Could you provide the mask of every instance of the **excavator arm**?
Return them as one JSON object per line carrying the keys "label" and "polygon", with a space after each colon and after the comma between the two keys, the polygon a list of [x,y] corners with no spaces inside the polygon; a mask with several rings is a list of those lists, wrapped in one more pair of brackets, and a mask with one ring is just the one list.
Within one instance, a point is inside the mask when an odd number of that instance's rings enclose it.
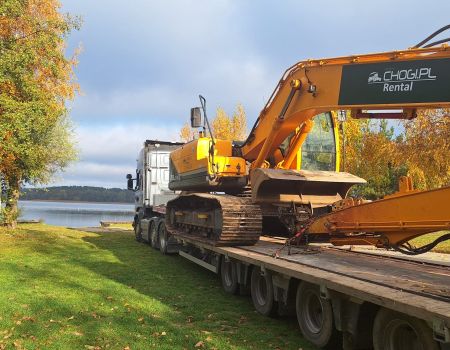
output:
{"label": "excavator arm", "polygon": [[[450,106],[450,51],[446,46],[437,48],[414,49],[382,53],[317,60],[302,61],[292,66],[285,72],[259,116],[245,143],[241,147],[243,158],[252,161],[252,169],[260,168],[292,131],[306,123],[319,113],[336,110],[350,110],[354,117],[374,117],[375,115],[362,112],[366,110],[384,111],[377,117],[400,118],[412,118],[416,108],[441,108]],[[398,113],[392,113],[391,110],[402,110]]]}

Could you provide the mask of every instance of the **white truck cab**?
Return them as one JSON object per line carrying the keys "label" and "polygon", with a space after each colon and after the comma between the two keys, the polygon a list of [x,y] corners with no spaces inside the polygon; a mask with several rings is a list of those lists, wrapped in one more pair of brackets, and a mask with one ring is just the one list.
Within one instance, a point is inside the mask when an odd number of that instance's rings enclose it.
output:
{"label": "white truck cab", "polygon": [[[152,140],[146,140],[138,155],[136,173],[135,178],[130,174],[127,175],[127,188],[135,193],[134,199],[135,207],[135,212],[133,224],[137,240],[151,241],[151,234],[150,230],[156,230],[156,234],[162,229],[166,203],[177,196],[176,192],[172,191],[168,188],[169,178],[170,152],[184,143]],[[159,240],[160,237],[154,237]]]}

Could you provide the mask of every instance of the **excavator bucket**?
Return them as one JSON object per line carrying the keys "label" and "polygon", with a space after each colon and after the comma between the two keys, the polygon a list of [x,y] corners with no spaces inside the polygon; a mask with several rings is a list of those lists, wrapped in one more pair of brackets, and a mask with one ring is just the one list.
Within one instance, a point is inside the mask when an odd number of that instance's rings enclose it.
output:
{"label": "excavator bucket", "polygon": [[253,203],[267,204],[278,203],[296,203],[311,204],[313,208],[329,205],[344,198],[351,187],[356,184],[363,184],[367,182],[363,179],[345,172],[321,171],[295,170],[259,168],[253,170],[251,174],[252,192],[252,199]]}

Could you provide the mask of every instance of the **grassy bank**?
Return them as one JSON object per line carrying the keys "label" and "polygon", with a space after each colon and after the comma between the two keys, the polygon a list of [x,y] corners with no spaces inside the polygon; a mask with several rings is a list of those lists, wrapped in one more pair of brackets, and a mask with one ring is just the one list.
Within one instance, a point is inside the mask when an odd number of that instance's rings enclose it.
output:
{"label": "grassy bank", "polygon": [[274,320],[256,314],[248,298],[231,296],[224,293],[216,276],[175,256],[164,257],[147,245],[135,243],[131,231],[103,232],[85,232],[38,224],[34,225],[22,225],[13,235],[0,227],[0,349],[251,349],[314,349],[301,338],[295,319]]}
{"label": "grassy bank", "polygon": [[[441,236],[450,232],[450,231],[439,231],[441,232],[427,234],[417,238],[411,241],[413,245],[417,246],[419,247],[430,243],[434,241]],[[432,252],[441,253],[445,253],[450,254],[450,240],[448,240],[438,244],[432,251]]]}

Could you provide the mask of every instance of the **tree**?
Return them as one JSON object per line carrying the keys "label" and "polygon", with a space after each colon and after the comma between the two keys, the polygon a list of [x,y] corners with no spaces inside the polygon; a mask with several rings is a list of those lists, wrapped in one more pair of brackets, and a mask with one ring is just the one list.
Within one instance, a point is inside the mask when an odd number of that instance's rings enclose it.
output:
{"label": "tree", "polygon": [[392,128],[388,128],[386,121],[361,120],[349,118],[345,123],[346,148],[345,153],[345,170],[368,180],[366,185],[354,187],[352,195],[365,197],[371,199],[380,198],[397,190],[400,176],[408,175],[412,177],[415,187],[421,189],[429,189],[441,187],[450,183],[450,110],[446,109],[421,110],[415,119],[403,121],[398,128],[399,135],[394,137]]}
{"label": "tree", "polygon": [[179,135],[180,140],[184,142],[188,142],[194,139],[194,138],[198,137],[198,133],[197,130],[193,129],[188,123],[185,123],[183,127],[181,129]]}
{"label": "tree", "polygon": [[236,109],[231,118],[232,134],[233,132],[232,139],[234,140],[241,141],[245,140],[245,139],[247,135],[247,125],[246,114],[242,104],[239,103],[236,108]]}
{"label": "tree", "polygon": [[438,110],[420,110],[416,118],[403,122],[404,130],[401,141],[397,150],[397,160],[405,163],[416,187],[422,189],[428,189],[435,188],[450,184],[450,109],[440,109]]}
{"label": "tree", "polygon": [[377,121],[366,119],[356,119],[348,118],[345,124],[344,132],[346,140],[346,147],[341,154],[343,157],[345,151],[345,171],[352,173],[367,180],[367,184],[353,187],[351,196],[362,197],[369,199],[378,199],[397,190],[399,177],[407,174],[407,167],[397,159],[398,140],[394,138],[394,131],[392,127],[389,128],[386,120]]}
{"label": "tree", "polygon": [[70,31],[79,27],[79,19],[59,13],[60,5],[59,0],[3,0],[0,5],[0,172],[6,185],[6,207],[3,213],[5,223],[12,228],[16,227],[17,207],[20,186],[24,183],[47,183],[55,172],[64,168],[75,159],[76,153],[72,139],[73,131],[67,114],[66,101],[73,98],[77,89],[73,69],[76,63],[76,54],[71,58],[65,58],[65,40]]}
{"label": "tree", "polygon": [[[236,141],[241,141],[245,139],[247,131],[247,127],[245,110],[241,104],[238,104],[232,116],[229,116],[222,107],[217,108],[215,119],[212,120],[211,125],[214,137],[218,139]],[[198,136],[197,131],[193,129],[186,123],[180,131],[179,137],[183,141],[187,142]]]}
{"label": "tree", "polygon": [[230,117],[226,113],[223,108],[219,107],[216,112],[216,115],[212,122],[212,127],[214,136],[218,139],[227,140],[232,140],[233,133],[232,126],[232,122]]}

